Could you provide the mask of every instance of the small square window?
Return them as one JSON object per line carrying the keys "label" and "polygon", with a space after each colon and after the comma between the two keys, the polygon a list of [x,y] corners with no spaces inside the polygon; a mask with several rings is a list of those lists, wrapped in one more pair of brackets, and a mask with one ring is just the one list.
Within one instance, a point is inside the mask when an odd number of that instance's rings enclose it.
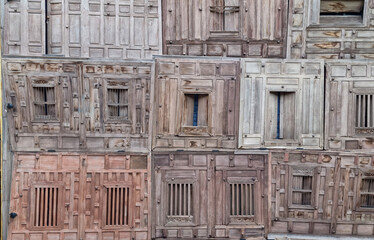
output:
{"label": "small square window", "polygon": [[362,191],[360,193],[361,197],[361,201],[360,206],[363,208],[374,208],[374,178],[365,178],[367,179],[362,179],[361,186],[360,190]]}
{"label": "small square window", "polygon": [[230,186],[230,216],[233,217],[242,217],[253,218],[255,213],[254,196],[254,184],[252,183],[248,184],[248,183],[244,184],[236,183],[231,183]]}
{"label": "small square window", "polygon": [[110,186],[106,187],[106,191],[105,202],[106,200],[104,218],[105,226],[111,226],[109,227],[118,226],[128,226],[130,223],[130,204],[129,206],[131,196],[130,191],[130,187],[128,186],[123,187],[123,186]]}
{"label": "small square window", "polygon": [[32,190],[31,198],[32,206],[31,210],[32,222],[32,227],[41,228],[54,228],[60,226],[60,218],[61,218],[60,214],[61,204],[59,200],[62,193],[60,187],[50,186],[35,186]]}
{"label": "small square window", "polygon": [[128,119],[128,89],[117,89],[111,88],[107,90],[108,102],[107,100],[108,109],[108,113],[109,119],[114,120],[124,120]]}
{"label": "small square window", "polygon": [[168,204],[167,217],[169,221],[184,222],[192,222],[193,218],[193,183],[168,183]]}
{"label": "small square window", "polygon": [[355,130],[356,134],[360,134],[371,133],[374,129],[374,94],[359,94],[355,95],[356,100],[355,109]]}
{"label": "small square window", "polygon": [[295,122],[296,118],[295,113],[295,92],[270,92],[269,97],[268,113],[269,121],[270,126],[268,126],[268,132],[267,136],[268,140],[279,139],[295,139]]}
{"label": "small square window", "polygon": [[184,119],[184,126],[190,126],[201,127],[208,126],[208,101],[209,97],[208,94],[185,94]]}
{"label": "small square window", "polygon": [[[362,22],[364,9],[364,0],[343,0],[339,1],[333,0],[320,0],[320,23],[328,23],[333,22],[338,20],[341,21],[348,22],[348,21],[353,23]],[[344,17],[344,20],[342,19],[339,20],[340,17]]]}
{"label": "small square window", "polygon": [[212,13],[211,24],[211,32],[212,36],[222,36],[222,34],[226,34],[223,36],[236,36],[239,31],[240,25],[240,6],[239,0],[214,0],[212,5],[210,7],[210,12]]}
{"label": "small square window", "polygon": [[292,181],[292,204],[299,205],[311,205],[312,203],[312,183],[313,177],[311,176],[302,176],[294,175]]}
{"label": "small square window", "polygon": [[55,88],[53,87],[33,87],[34,97],[34,115],[35,119],[39,120],[43,120],[56,119],[56,105],[55,92]]}

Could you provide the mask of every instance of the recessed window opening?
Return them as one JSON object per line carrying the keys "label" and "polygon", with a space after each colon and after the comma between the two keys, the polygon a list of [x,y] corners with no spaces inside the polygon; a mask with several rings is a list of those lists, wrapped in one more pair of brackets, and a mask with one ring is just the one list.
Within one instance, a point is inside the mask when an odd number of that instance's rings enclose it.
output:
{"label": "recessed window opening", "polygon": [[366,208],[374,208],[374,179],[370,178],[371,179],[362,179],[361,186],[361,207]]}
{"label": "recessed window opening", "polygon": [[230,183],[230,215],[233,216],[245,216],[247,217],[254,216],[255,211],[254,204],[254,185],[253,183],[249,184],[232,183],[231,185]]}
{"label": "recessed window opening", "polygon": [[292,192],[293,190],[292,197],[292,202],[293,204],[302,205],[311,205],[312,187],[312,181],[313,177],[311,176],[293,176],[292,187]]}
{"label": "recessed window opening", "polygon": [[57,227],[59,218],[58,213],[60,208],[58,199],[59,197],[59,187],[35,187],[33,196],[34,204],[32,211],[34,211],[33,226],[38,227]]}
{"label": "recessed window opening", "polygon": [[210,11],[215,14],[214,15],[212,20],[213,22],[212,30],[215,31],[238,31],[239,29],[239,15],[240,9],[239,4],[239,0],[215,0],[213,6],[210,6]]}
{"label": "recessed window opening", "polygon": [[54,87],[34,87],[34,94],[35,100],[34,104],[35,110],[35,118],[38,119],[51,119],[56,117],[55,104],[55,91]]}
{"label": "recessed window opening", "polygon": [[334,0],[321,0],[320,7],[320,15],[323,16],[330,16],[328,15],[337,16],[363,16],[364,2],[364,0],[342,0],[338,1]]}
{"label": "recessed window opening", "polygon": [[118,120],[124,119],[128,119],[128,89],[108,89],[108,108],[109,118],[112,119],[120,119]]}
{"label": "recessed window opening", "polygon": [[374,128],[374,94],[359,94],[361,95],[356,95],[356,128]]}
{"label": "recessed window opening", "polygon": [[105,224],[108,226],[125,226],[129,225],[129,215],[130,205],[129,207],[130,199],[130,187],[107,187],[106,190],[107,190],[106,195],[107,193],[106,200],[106,209],[105,207],[106,213]]}
{"label": "recessed window opening", "polygon": [[269,122],[270,120],[270,139],[294,139],[295,135],[295,92],[270,92],[269,101],[270,105],[269,106],[270,116]]}
{"label": "recessed window opening", "polygon": [[185,94],[184,119],[184,125],[187,126],[196,126],[194,127],[203,126],[207,126],[208,120],[208,94]]}
{"label": "recessed window opening", "polygon": [[192,212],[192,183],[169,183],[168,186],[168,216],[171,217],[189,217],[193,215]]}

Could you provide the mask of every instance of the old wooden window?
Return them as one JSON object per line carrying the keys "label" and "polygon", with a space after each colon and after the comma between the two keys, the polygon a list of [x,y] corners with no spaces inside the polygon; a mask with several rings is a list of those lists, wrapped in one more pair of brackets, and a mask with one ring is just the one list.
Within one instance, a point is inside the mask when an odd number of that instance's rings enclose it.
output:
{"label": "old wooden window", "polygon": [[270,139],[294,139],[295,137],[295,92],[270,92],[269,99],[269,107],[268,105],[270,111],[269,115],[270,131]]}
{"label": "old wooden window", "polygon": [[58,227],[61,217],[59,216],[60,210],[62,206],[59,200],[62,193],[60,187],[54,186],[36,186],[32,188],[31,199],[31,217],[32,227]]}
{"label": "old wooden window", "polygon": [[184,125],[187,126],[196,126],[194,127],[203,126],[207,126],[208,124],[208,94],[185,94],[184,118]]}
{"label": "old wooden window", "polygon": [[239,31],[240,19],[240,9],[239,0],[214,0],[212,5],[210,7],[210,12],[212,13],[211,24],[211,33],[213,37],[216,34],[220,36],[223,33],[225,33],[225,36],[231,36],[230,33],[234,34],[236,36]]}
{"label": "old wooden window", "polygon": [[43,87],[35,86],[34,88],[33,86],[34,96],[34,118],[40,120],[56,119],[56,109],[55,88],[53,87]]}
{"label": "old wooden window", "polygon": [[254,197],[254,183],[231,183],[229,184],[230,192],[230,217],[250,217],[248,218],[254,217],[255,212]]}
{"label": "old wooden window", "polygon": [[311,205],[312,203],[312,188],[313,176],[307,175],[295,175],[294,173],[292,180],[292,204],[299,205]]}
{"label": "old wooden window", "polygon": [[361,182],[361,189],[360,187],[361,193],[360,191],[361,201],[360,206],[364,208],[374,208],[374,178],[363,178]]}
{"label": "old wooden window", "polygon": [[168,193],[168,205],[167,215],[168,221],[177,222],[192,222],[193,214],[193,183],[168,183],[167,187]]}
{"label": "old wooden window", "polygon": [[105,226],[128,226],[130,223],[130,202],[131,192],[129,186],[106,186],[105,189],[106,194],[105,199],[104,214],[104,220]]}
{"label": "old wooden window", "polygon": [[357,94],[356,96],[355,94],[356,102],[355,108],[356,112],[355,117],[356,117],[355,124],[356,133],[359,134],[370,133],[370,130],[374,130],[374,94]]}
{"label": "old wooden window", "polygon": [[116,120],[124,120],[128,119],[128,89],[118,88],[109,88],[107,93],[108,99],[107,106],[108,104],[108,113],[109,119]]}
{"label": "old wooden window", "polygon": [[312,0],[311,9],[311,23],[318,23],[326,25],[331,24],[332,27],[334,24],[345,25],[350,25],[360,23],[362,24],[364,15],[365,7],[365,0]]}

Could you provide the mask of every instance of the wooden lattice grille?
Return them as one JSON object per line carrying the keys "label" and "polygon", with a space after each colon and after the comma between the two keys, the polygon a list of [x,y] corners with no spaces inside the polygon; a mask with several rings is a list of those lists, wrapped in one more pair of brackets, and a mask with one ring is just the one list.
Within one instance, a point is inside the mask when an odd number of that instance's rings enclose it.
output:
{"label": "wooden lattice grille", "polygon": [[56,117],[55,96],[55,88],[53,87],[35,87],[33,88],[34,92],[34,103],[35,119],[52,119]]}
{"label": "wooden lattice grille", "polygon": [[374,128],[374,94],[359,94],[361,95],[356,95],[356,128]]}
{"label": "wooden lattice grille", "polygon": [[215,0],[213,5],[211,6],[210,7],[210,11],[214,14],[212,20],[212,31],[239,31],[239,20],[240,13],[239,0]]}
{"label": "wooden lattice grille", "polygon": [[248,184],[232,183],[234,184],[230,184],[230,215],[233,216],[247,217],[254,216],[255,211],[254,206],[254,183]]}
{"label": "wooden lattice grille", "polygon": [[362,179],[361,192],[361,207],[368,208],[374,208],[374,179]]}
{"label": "wooden lattice grille", "polygon": [[125,226],[129,225],[130,197],[130,187],[120,187],[114,186],[116,187],[106,187],[106,204],[105,211],[106,209],[105,226]]}
{"label": "wooden lattice grille", "polygon": [[175,217],[187,217],[192,216],[192,183],[169,183],[168,186],[168,197],[169,195],[168,202],[168,216]]}
{"label": "wooden lattice grille", "polygon": [[311,205],[312,193],[312,183],[313,177],[311,176],[293,176],[292,185],[292,202],[293,204],[302,205]]}
{"label": "wooden lattice grille", "polygon": [[128,119],[128,89],[108,89],[108,110],[109,118],[112,119],[117,119],[119,120]]}
{"label": "wooden lattice grille", "polygon": [[58,227],[59,212],[59,208],[61,208],[58,201],[59,197],[60,191],[58,187],[34,187],[34,205],[32,211],[34,211],[34,215],[33,224],[34,227]]}

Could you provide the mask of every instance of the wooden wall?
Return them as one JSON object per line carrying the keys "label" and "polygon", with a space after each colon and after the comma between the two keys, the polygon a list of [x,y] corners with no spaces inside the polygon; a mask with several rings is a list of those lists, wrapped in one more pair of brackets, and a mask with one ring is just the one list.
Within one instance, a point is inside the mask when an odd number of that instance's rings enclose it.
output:
{"label": "wooden wall", "polygon": [[[219,148],[234,149],[237,143],[236,140],[237,122],[239,110],[239,61],[235,60],[206,59],[190,58],[158,58],[156,62],[155,85],[155,109],[154,107],[155,122],[153,132],[153,148],[162,149],[215,149]],[[194,95],[205,96],[205,106],[200,107],[199,118],[205,118],[205,123],[194,126],[185,119],[193,116],[193,106],[189,104],[188,96],[194,96]],[[200,113],[205,114],[200,117]]]}
{"label": "wooden wall", "polygon": [[367,152],[372,152],[374,148],[374,143],[372,139],[374,131],[374,111],[373,98],[374,86],[373,82],[374,78],[374,63],[365,61],[339,60],[341,61],[328,61],[326,65],[326,87],[325,130],[325,148],[333,150],[345,150]]}
{"label": "wooden wall", "polygon": [[288,148],[322,148],[323,144],[323,111],[324,69],[322,61],[312,60],[248,59],[242,59],[241,90],[241,101],[239,136],[239,148],[277,147]]}
{"label": "wooden wall", "polygon": [[159,0],[108,0],[104,1],[90,0],[79,1],[75,0],[65,0],[47,1],[47,6],[44,0],[19,0],[5,2],[4,55],[41,56],[45,54],[57,55],[67,57],[101,58],[120,59],[150,59],[155,54],[159,54],[161,41],[159,37],[161,29],[159,15]]}
{"label": "wooden wall", "polygon": [[[374,160],[374,155],[361,153],[355,154],[351,153],[331,152],[318,152],[274,151],[269,154],[269,160],[271,167],[271,185],[269,186],[271,194],[271,213],[272,211],[270,232],[277,233],[309,234],[328,235],[332,234],[341,235],[368,235],[372,236],[374,233],[374,216],[371,208],[365,208],[361,207],[360,196],[363,178],[372,176]],[[292,204],[292,186],[296,180],[292,178],[292,175],[307,175],[312,177],[312,201],[309,206]]]}
{"label": "wooden wall", "polygon": [[[288,30],[288,43],[287,56],[295,59],[305,58],[340,59],[338,58],[353,59],[374,59],[374,51],[372,47],[373,43],[374,29],[374,15],[373,11],[374,7],[374,0],[364,0],[363,19],[356,20],[346,16],[338,16],[338,18],[331,16],[332,20],[327,22],[319,21],[319,0],[292,0],[290,3]],[[341,8],[346,8],[345,1],[337,2]]]}
{"label": "wooden wall", "polygon": [[[242,57],[285,57],[286,31],[286,15],[288,7],[288,1],[280,0],[269,0],[265,1],[257,0],[227,0],[223,1],[209,0],[183,0],[179,1],[169,0],[165,0],[162,5],[163,23],[163,53],[169,55],[221,56]],[[226,15],[228,19],[225,21],[219,18],[217,13],[223,10],[212,11],[211,7],[218,5],[223,2],[228,6],[238,6],[239,10],[225,14],[221,14],[222,19]],[[223,23],[224,21],[227,29],[218,29],[222,31],[217,31],[215,26]]]}
{"label": "wooden wall", "polygon": [[[150,108],[151,69],[152,63],[148,62],[99,62],[89,61],[85,62],[57,60],[30,60],[8,59],[4,61],[7,102],[13,104],[14,108],[9,110],[9,120],[13,129],[12,136],[14,138],[15,150],[29,151],[50,150],[66,150],[91,149],[97,151],[104,150],[117,151],[121,150],[146,152],[148,147]],[[35,86],[45,86],[54,87],[55,95],[55,117],[51,119],[35,118]],[[108,118],[109,106],[108,88],[126,88],[128,105],[127,107],[128,115],[126,119],[112,119]]]}
{"label": "wooden wall", "polygon": [[[106,155],[89,153],[89,154],[70,153],[17,153],[14,158],[14,167],[12,184],[10,212],[14,212],[19,215],[9,221],[9,234],[8,239],[24,240],[29,239],[90,239],[94,240],[105,239],[136,239],[144,240],[148,239],[148,229],[150,225],[149,199],[150,195],[150,175],[148,171],[150,160],[147,155],[131,154],[122,155],[114,154]],[[107,197],[106,192],[109,186],[126,186],[129,190],[129,198],[128,203],[129,211],[128,224],[124,226],[109,226],[105,220],[105,214],[108,214],[106,206]],[[37,193],[34,188],[39,186],[50,187],[59,187],[57,194],[50,194],[48,199],[59,199],[55,211],[49,215],[41,215],[37,213],[38,198],[41,194],[42,199],[46,199],[46,193]],[[38,215],[57,218],[57,226],[45,227],[46,222],[39,224],[42,226],[35,226],[34,221]],[[40,207],[48,212],[49,208]],[[46,200],[45,207],[48,204]]]}
{"label": "wooden wall", "polygon": [[[155,170],[153,184],[154,188],[153,217],[154,237],[158,238],[177,239],[195,238],[202,239],[212,238],[227,239],[236,239],[248,237],[259,237],[264,236],[267,216],[267,190],[266,186],[267,172],[265,168],[267,160],[266,155],[255,154],[251,155],[235,155],[229,152],[216,154],[211,152],[191,153],[164,152],[166,153],[155,153],[152,158]],[[230,210],[230,201],[234,202],[244,195],[244,187],[241,195],[234,191],[240,197],[235,199],[235,194],[230,194],[230,183],[254,184],[252,195],[254,200],[254,216],[235,217]],[[170,195],[170,185],[176,185],[180,183],[189,184],[192,189],[191,201],[192,211],[186,216],[171,216],[169,207],[173,208],[173,203],[169,205]],[[243,208],[245,200],[241,202]]]}

